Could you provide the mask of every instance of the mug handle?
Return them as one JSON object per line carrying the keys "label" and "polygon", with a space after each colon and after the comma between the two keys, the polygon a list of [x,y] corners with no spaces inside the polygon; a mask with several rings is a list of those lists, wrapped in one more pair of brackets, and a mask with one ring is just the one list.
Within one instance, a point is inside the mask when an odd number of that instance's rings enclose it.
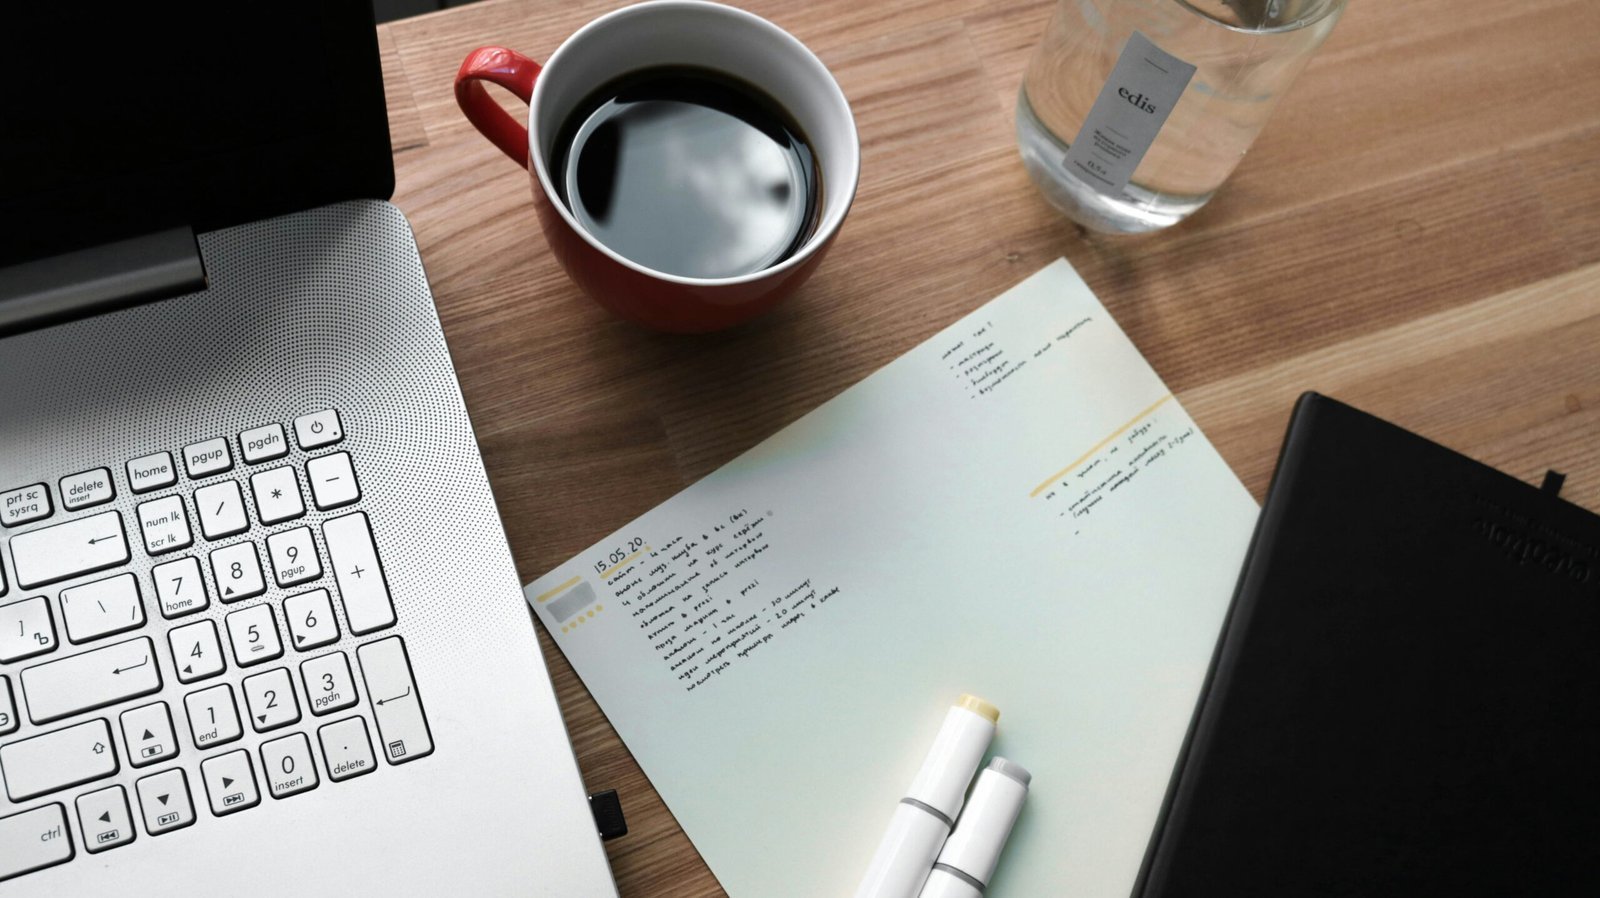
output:
{"label": "mug handle", "polygon": [[477,48],[467,56],[457,74],[454,87],[457,103],[469,121],[495,145],[525,168],[530,166],[528,129],[514,119],[489,95],[480,82],[490,81],[506,89],[526,103],[530,103],[535,81],[541,69],[538,63],[512,50],[493,46]]}

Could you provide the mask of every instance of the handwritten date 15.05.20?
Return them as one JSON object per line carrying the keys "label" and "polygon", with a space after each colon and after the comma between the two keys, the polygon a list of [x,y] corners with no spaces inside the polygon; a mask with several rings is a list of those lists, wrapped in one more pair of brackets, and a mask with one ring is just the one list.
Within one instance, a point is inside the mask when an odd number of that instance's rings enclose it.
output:
{"label": "handwritten date 15.05.20", "polygon": [[603,557],[595,562],[594,566],[597,573],[602,573],[609,568],[625,561],[628,557],[641,549],[645,542],[640,538],[631,538],[622,546],[613,549]]}

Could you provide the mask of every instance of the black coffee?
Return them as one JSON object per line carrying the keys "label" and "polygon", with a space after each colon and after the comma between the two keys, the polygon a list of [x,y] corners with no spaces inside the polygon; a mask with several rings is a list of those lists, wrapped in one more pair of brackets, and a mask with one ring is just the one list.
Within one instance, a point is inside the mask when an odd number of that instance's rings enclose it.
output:
{"label": "black coffee", "polygon": [[795,254],[813,233],[820,208],[820,171],[804,135],[783,107],[757,87],[708,69],[674,66],[642,69],[602,86],[577,106],[556,137],[550,171],[562,201],[588,232],[623,257],[655,270],[688,277],[719,279],[763,270]]}

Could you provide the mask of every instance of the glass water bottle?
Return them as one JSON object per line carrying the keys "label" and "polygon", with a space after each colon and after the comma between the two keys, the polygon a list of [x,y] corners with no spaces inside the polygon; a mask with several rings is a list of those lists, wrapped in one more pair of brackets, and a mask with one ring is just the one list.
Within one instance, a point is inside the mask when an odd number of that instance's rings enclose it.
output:
{"label": "glass water bottle", "polygon": [[1060,0],[1043,39],[1028,65],[1015,114],[1019,145],[1028,172],[1052,205],[1087,228],[1110,233],[1141,233],[1174,225],[1202,207],[1234,170],[1286,90],[1335,25],[1346,0]]}

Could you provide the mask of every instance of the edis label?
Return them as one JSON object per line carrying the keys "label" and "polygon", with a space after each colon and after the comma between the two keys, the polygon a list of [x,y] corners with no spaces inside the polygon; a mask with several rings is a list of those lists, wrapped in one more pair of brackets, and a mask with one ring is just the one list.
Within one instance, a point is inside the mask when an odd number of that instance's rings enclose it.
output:
{"label": "edis label", "polygon": [[1120,195],[1164,125],[1195,73],[1196,67],[1162,50],[1140,32],[1134,31],[1065,157],[1066,168],[1104,194]]}

